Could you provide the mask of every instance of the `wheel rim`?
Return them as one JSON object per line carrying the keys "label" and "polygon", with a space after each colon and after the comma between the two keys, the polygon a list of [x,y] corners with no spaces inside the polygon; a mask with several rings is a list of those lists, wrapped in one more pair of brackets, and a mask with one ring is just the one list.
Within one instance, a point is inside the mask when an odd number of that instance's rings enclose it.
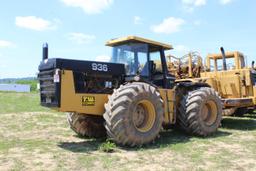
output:
{"label": "wheel rim", "polygon": [[202,108],[201,115],[202,120],[204,121],[206,125],[210,126],[210,125],[214,124],[217,118],[218,113],[217,106],[215,102],[211,100],[210,100],[205,103],[204,104]]}
{"label": "wheel rim", "polygon": [[153,127],[156,117],[155,109],[153,105],[150,101],[146,100],[141,100],[143,101],[138,102],[133,112],[132,117],[133,123],[136,129],[141,132],[146,132],[150,130]]}

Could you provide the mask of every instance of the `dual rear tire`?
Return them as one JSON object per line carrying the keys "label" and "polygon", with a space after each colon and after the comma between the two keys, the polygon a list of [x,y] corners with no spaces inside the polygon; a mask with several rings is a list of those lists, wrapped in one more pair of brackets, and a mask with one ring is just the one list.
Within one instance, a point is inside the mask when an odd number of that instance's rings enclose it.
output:
{"label": "dual rear tire", "polygon": [[217,93],[211,88],[205,87],[201,87],[189,92],[185,93],[182,97],[178,105],[177,122],[178,126],[186,132],[190,134],[201,136],[208,136],[216,132],[221,123],[222,117],[222,105],[221,100]]}

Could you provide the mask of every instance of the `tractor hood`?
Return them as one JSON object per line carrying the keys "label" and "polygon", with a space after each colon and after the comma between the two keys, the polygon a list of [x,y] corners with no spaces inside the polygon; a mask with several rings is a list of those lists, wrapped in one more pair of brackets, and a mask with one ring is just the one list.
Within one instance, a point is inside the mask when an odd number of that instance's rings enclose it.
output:
{"label": "tractor hood", "polygon": [[92,73],[99,74],[109,74],[113,75],[124,76],[125,74],[125,68],[124,64],[110,63],[94,61],[90,61],[76,60],[71,59],[53,58],[49,58],[51,59],[47,59],[41,62],[38,69],[40,70],[38,71],[43,71],[51,69],[72,70],[72,71],[83,72],[90,74],[94,74]]}

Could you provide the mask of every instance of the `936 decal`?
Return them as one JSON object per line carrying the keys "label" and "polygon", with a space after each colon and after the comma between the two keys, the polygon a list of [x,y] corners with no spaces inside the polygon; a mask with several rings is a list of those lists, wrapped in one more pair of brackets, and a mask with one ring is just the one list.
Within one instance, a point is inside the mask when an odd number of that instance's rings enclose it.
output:
{"label": "936 decal", "polygon": [[108,66],[106,64],[102,64],[98,63],[99,64],[95,63],[92,63],[92,70],[95,71],[102,71],[107,72],[108,70]]}

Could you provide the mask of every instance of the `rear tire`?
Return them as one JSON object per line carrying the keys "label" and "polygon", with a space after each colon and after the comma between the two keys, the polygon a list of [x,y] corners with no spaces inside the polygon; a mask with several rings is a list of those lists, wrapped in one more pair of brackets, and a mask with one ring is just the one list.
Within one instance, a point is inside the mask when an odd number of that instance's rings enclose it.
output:
{"label": "rear tire", "polygon": [[214,89],[206,87],[203,87],[199,88],[189,92],[182,97],[180,102],[178,106],[177,121],[178,125],[185,131],[190,134],[201,136],[207,136],[212,134],[215,133],[220,125],[222,117],[222,105],[221,100],[218,95],[214,90]]}
{"label": "rear tire", "polygon": [[94,138],[98,138],[106,136],[106,131],[104,127],[104,120],[102,117],[87,115],[87,114],[69,113],[67,115],[67,119],[71,129],[80,136],[82,136]]}
{"label": "rear tire", "polygon": [[112,139],[119,144],[131,146],[138,146],[152,142],[159,134],[160,130],[161,130],[164,116],[163,100],[161,98],[160,94],[155,87],[145,83],[137,82],[129,83],[125,85],[121,85],[119,89],[115,90],[113,94],[109,98],[108,102],[105,106],[106,111],[103,116],[106,122],[105,127],[107,131],[108,136]]}

